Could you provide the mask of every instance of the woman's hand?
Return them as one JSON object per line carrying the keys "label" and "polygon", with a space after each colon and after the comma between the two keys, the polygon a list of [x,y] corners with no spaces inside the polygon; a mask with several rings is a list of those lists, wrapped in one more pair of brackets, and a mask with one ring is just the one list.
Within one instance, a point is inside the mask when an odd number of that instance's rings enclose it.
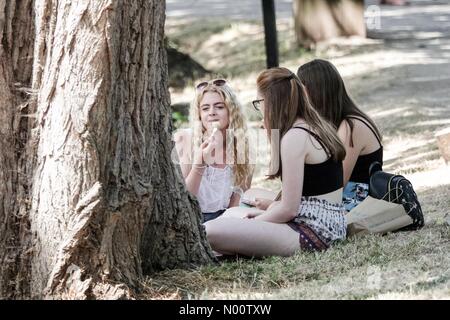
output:
{"label": "woman's hand", "polygon": [[248,204],[257,208],[258,209],[263,210],[267,210],[267,209],[274,201],[269,199],[261,198],[257,198],[253,201],[249,201]]}
{"label": "woman's hand", "polygon": [[252,219],[264,213],[264,211],[260,210],[254,210],[256,211],[251,211],[247,213],[244,217],[244,218],[251,219]]}
{"label": "woman's hand", "polygon": [[212,136],[209,138],[201,144],[199,149],[196,153],[194,164],[201,165],[209,164],[209,165],[214,163],[214,157],[212,156],[212,152],[217,146],[216,140],[214,136]]}

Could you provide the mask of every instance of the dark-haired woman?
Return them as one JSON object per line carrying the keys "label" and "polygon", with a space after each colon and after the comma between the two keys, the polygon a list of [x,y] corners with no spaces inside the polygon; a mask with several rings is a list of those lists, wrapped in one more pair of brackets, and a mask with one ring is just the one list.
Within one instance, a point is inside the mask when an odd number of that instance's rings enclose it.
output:
{"label": "dark-haired woman", "polygon": [[369,166],[376,161],[382,164],[383,160],[383,153],[382,138],[378,128],[368,115],[359,109],[347,93],[344,82],[335,66],[327,60],[316,59],[303,65],[298,69],[297,74],[301,81],[305,86],[314,107],[325,120],[338,130],[338,134],[344,144],[346,151],[346,156],[343,162],[344,178],[344,202],[346,210],[350,211],[367,197],[369,184]]}

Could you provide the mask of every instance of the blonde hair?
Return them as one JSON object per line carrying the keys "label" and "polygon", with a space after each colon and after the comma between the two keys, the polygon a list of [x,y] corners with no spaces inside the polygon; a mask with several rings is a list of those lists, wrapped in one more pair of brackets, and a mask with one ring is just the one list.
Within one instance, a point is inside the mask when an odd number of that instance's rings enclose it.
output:
{"label": "blonde hair", "polygon": [[[345,155],[345,149],[334,127],[320,116],[318,112],[313,107],[309,99],[306,89],[295,74],[285,68],[274,68],[264,71],[257,77],[257,87],[258,91],[264,98],[264,121],[269,134],[271,129],[280,129],[279,139],[281,139],[292,127],[298,118],[302,118],[315,132],[324,144],[327,153],[336,161],[340,161],[344,159]],[[269,179],[273,178],[280,177],[282,173],[282,166],[276,166],[268,175]],[[271,163],[277,162],[281,164],[281,158],[274,159],[274,153],[272,153]]]}
{"label": "blonde hair", "polygon": [[252,173],[253,167],[250,162],[246,120],[244,115],[242,106],[230,86],[226,83],[219,86],[213,84],[209,84],[203,89],[197,91],[193,102],[190,109],[190,127],[194,130],[193,134],[194,146],[199,147],[204,138],[204,134],[206,130],[201,123],[199,108],[202,100],[206,92],[214,92],[219,94],[222,98],[229,113],[227,136],[226,137],[227,149],[232,148],[232,154],[235,162],[239,160],[238,153],[237,142],[245,142],[244,155],[245,163],[234,163],[233,168],[234,184],[240,187],[245,186]]}

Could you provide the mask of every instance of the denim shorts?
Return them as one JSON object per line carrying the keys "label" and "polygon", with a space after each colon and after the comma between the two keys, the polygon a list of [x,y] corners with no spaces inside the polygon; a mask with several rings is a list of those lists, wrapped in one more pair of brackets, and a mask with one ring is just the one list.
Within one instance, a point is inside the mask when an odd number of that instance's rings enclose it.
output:
{"label": "denim shorts", "polygon": [[204,213],[202,214],[203,220],[202,222],[204,223],[211,220],[215,219],[222,215],[226,210],[224,208],[223,210],[219,210],[215,212],[208,213]]}
{"label": "denim shorts", "polygon": [[369,185],[365,183],[349,181],[345,187],[343,193],[343,201],[346,211],[349,211],[355,207],[359,204],[368,196],[369,190]]}

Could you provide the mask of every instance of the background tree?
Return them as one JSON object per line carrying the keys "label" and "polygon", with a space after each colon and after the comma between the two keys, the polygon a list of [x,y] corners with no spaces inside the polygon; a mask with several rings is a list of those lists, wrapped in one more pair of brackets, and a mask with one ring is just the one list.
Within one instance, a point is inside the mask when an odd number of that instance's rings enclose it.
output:
{"label": "background tree", "polygon": [[295,26],[295,31],[298,44],[305,47],[310,47],[318,42],[342,36],[366,36],[366,30],[364,16],[364,0],[293,0],[293,10]]}
{"label": "background tree", "polygon": [[[185,189],[179,170],[171,161],[171,116],[168,90],[167,60],[163,42],[165,1],[143,0],[124,2],[119,0],[73,1],[40,0],[35,2],[31,12],[35,20],[33,68],[31,86],[30,113],[35,115],[35,120],[19,129],[19,134],[27,137],[23,149],[27,159],[24,186],[28,193],[28,206],[21,211],[30,226],[29,236],[18,240],[16,247],[29,253],[30,259],[23,259],[16,270],[22,270],[23,286],[30,284],[29,292],[32,297],[85,298],[129,298],[139,286],[139,278],[145,273],[164,268],[183,267],[212,261],[212,253],[205,239],[198,206]],[[11,191],[1,190],[0,199],[14,195],[15,182],[7,175]],[[14,275],[2,273],[2,283],[18,283]],[[7,1],[3,9],[22,2]],[[10,154],[8,160],[14,163],[19,155]],[[11,128],[2,126],[2,132],[11,133]],[[27,290],[14,288],[16,295]],[[15,20],[18,26],[23,22],[21,16]],[[11,87],[12,83],[6,78],[5,85]],[[3,210],[4,217],[9,216],[10,211]],[[10,110],[15,110],[16,103],[12,102]]]}

